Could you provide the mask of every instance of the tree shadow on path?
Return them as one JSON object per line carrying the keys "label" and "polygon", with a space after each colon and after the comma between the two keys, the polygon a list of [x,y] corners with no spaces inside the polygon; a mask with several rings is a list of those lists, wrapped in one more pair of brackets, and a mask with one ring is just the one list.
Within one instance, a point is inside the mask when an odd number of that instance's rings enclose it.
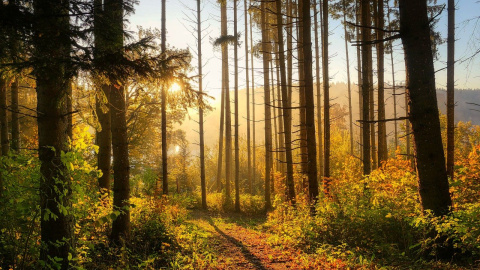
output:
{"label": "tree shadow on path", "polygon": [[258,269],[261,270],[266,270],[268,269],[264,266],[259,258],[250,252],[250,250],[240,241],[233,237],[228,235],[225,233],[219,228],[215,224],[211,217],[207,217],[206,219],[209,224],[216,230],[216,232],[226,239],[231,243],[240,249],[245,258]]}

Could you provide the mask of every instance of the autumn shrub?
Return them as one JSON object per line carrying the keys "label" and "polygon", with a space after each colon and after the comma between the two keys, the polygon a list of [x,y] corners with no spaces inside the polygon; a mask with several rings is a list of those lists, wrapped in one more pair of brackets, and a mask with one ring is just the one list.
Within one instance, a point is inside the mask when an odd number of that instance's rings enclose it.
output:
{"label": "autumn shrub", "polygon": [[[234,195],[233,193],[230,202],[227,201],[225,193],[207,193],[207,206],[210,211],[222,213],[225,212],[234,212]],[[264,197],[259,195],[243,194],[242,192],[240,195],[240,209],[242,213],[247,214],[255,214],[264,213]],[[197,194],[196,199],[198,208],[201,208],[200,201],[201,203],[200,195],[201,194]]]}

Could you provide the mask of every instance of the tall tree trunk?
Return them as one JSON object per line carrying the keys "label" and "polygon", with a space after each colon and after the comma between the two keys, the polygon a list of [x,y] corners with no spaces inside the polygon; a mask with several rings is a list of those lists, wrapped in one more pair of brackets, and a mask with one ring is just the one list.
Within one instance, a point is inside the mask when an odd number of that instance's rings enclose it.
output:
{"label": "tall tree trunk", "polygon": [[68,114],[67,119],[68,119],[67,130],[67,134],[72,141],[73,139],[73,84],[73,80],[71,80],[68,82],[67,101],[67,110]]}
{"label": "tall tree trunk", "polygon": [[[312,48],[311,31],[310,0],[302,0],[303,4],[302,20],[303,26],[303,43],[305,84],[306,116],[306,124],[308,156],[308,172],[309,194],[311,203],[315,204],[318,198],[319,193],[318,188],[317,168],[316,159],[317,158],[316,151],[315,116],[313,81],[312,67],[313,63]],[[328,3],[324,4],[324,6],[328,12]],[[323,18],[327,21],[328,14]],[[328,31],[328,27],[324,28],[327,29],[324,34]],[[328,78],[328,71],[327,73],[326,72]]]}
{"label": "tall tree trunk", "polygon": [[[275,101],[275,94],[274,69],[274,63],[275,59],[273,59],[273,49],[270,53],[272,58],[270,60],[271,83],[271,106],[273,114],[273,138],[274,144],[275,162],[273,162],[274,165],[272,173],[280,170],[279,161],[279,145],[278,138],[277,119],[277,115],[275,107],[276,102]],[[272,196],[274,196],[274,192],[275,188],[274,183],[273,181],[271,186],[272,190]],[[272,42],[272,46],[274,46],[273,41]],[[275,180],[274,178],[271,179]]]}
{"label": "tall tree trunk", "polygon": [[293,25],[292,21],[293,15],[293,7],[292,0],[287,0],[287,24],[286,28],[287,38],[287,74],[287,93],[288,98],[287,102],[288,106],[286,107],[291,107],[291,101],[293,85],[293,41],[292,43],[293,37]]}
{"label": "tall tree trunk", "polygon": [[248,57],[249,53],[248,40],[248,19],[247,0],[244,0],[244,20],[245,42],[245,65],[246,87],[246,92],[247,126],[247,169],[248,189],[250,194],[253,194],[252,179],[251,181],[252,174],[251,151],[251,132],[250,123],[251,119],[250,110],[250,96],[249,73],[249,64]]}
{"label": "tall tree trunk", "polygon": [[[203,105],[201,105],[199,109],[199,122],[200,156],[200,174],[201,190],[202,204],[202,208],[206,210],[207,209],[206,192],[205,167],[205,154],[204,131],[204,124]],[[203,69],[202,56],[202,44],[201,11],[201,1],[197,0],[197,42],[198,67],[199,89],[200,95],[203,91],[203,74],[202,67]],[[203,96],[199,97],[203,99]]]}
{"label": "tall tree trunk", "polygon": [[[230,184],[231,180],[231,162],[232,158],[231,147],[232,143],[231,120],[230,93],[229,88],[229,82],[228,59],[228,44],[222,44],[222,58],[223,82],[225,90],[225,134],[226,138],[225,145],[225,167],[226,165],[225,174],[226,182],[225,189],[227,201],[230,202],[231,200]],[[227,36],[227,1],[221,3],[221,36]]]}
{"label": "tall tree trunk", "polygon": [[[111,110],[109,101],[110,99],[110,86],[106,85],[102,85],[100,91],[103,91],[99,95],[104,96],[104,101],[100,101],[98,97],[96,103],[96,111],[101,129],[100,131],[97,131],[96,138],[96,142],[99,147],[97,159],[98,167],[101,172],[102,172],[102,176],[98,179],[100,191],[101,190],[108,192],[110,188],[111,162],[112,141],[111,124]],[[108,109],[105,110],[101,107],[105,107]]]}
{"label": "tall tree trunk", "polygon": [[[395,151],[397,150],[399,145],[398,140],[398,124],[396,118],[397,120],[397,95],[396,90],[395,73],[393,57],[393,43],[390,45],[392,46],[390,56],[391,65],[392,77],[392,88],[393,92],[394,114],[394,129],[395,147]],[[387,16],[389,28],[389,30],[391,30],[390,15],[390,8],[387,0],[387,9],[388,11]]]}
{"label": "tall tree trunk", "polygon": [[[252,188],[251,192],[254,194],[254,189],[256,177],[256,167],[257,169],[256,162],[256,128],[255,130],[256,125],[256,121],[255,110],[256,106],[255,99],[255,90],[254,63],[253,53],[250,53],[252,69],[251,68],[252,80],[252,116],[253,114],[252,121],[252,139],[253,143],[252,148],[253,155],[252,156],[253,168],[253,172],[252,177],[250,181]],[[253,43],[252,20],[252,16],[250,13],[250,21],[249,26],[251,35],[250,36],[250,48],[253,48]]]}
{"label": "tall tree trunk", "polygon": [[[113,191],[113,202],[114,210],[121,210],[121,213],[113,220],[111,236],[111,239],[114,244],[119,244],[123,241],[128,242],[130,237],[130,205],[129,201],[130,193],[129,177],[130,169],[127,133],[125,89],[125,85],[112,85],[110,89],[111,119],[112,145],[114,178]],[[110,28],[111,34],[109,47],[111,47],[114,53],[121,53],[123,50],[123,4],[122,0],[107,0],[105,3],[105,8],[109,14]]]}
{"label": "tall tree trunk", "polygon": [[330,175],[330,115],[329,80],[329,72],[328,63],[329,59],[328,42],[329,42],[328,35],[329,37],[328,28],[328,0],[323,0],[322,5],[322,17],[323,31],[322,40],[323,56],[322,54],[323,72],[324,108],[324,175],[324,190],[327,195],[329,193]]}
{"label": "tall tree trunk", "polygon": [[[54,267],[51,259],[56,258],[62,259],[59,263],[61,269],[69,269],[70,262],[68,256],[73,250],[73,219],[70,213],[60,210],[71,205],[71,182],[68,170],[61,159],[61,152],[68,152],[67,121],[67,109],[65,100],[67,93],[68,82],[67,71],[71,48],[69,32],[70,28],[68,13],[69,1],[34,0],[33,4],[35,21],[34,45],[35,49],[34,56],[37,63],[34,69],[34,74],[36,78],[38,125],[40,172],[40,230],[41,242],[40,259],[46,263],[48,267]],[[49,16],[53,13],[57,16]]]}
{"label": "tall tree trunk", "polygon": [[450,198],[448,180],[445,164],[435,86],[435,72],[433,64],[433,55],[431,47],[429,19],[427,15],[427,6],[426,1],[413,1],[401,0],[399,4],[400,12],[400,31],[405,53],[406,69],[408,79],[407,88],[409,107],[409,116],[413,129],[416,154],[416,165],[421,205],[424,211],[431,210],[434,215],[444,215],[449,213],[452,202]]}
{"label": "tall tree trunk", "polygon": [[368,64],[371,60],[371,45],[367,44],[370,40],[370,4],[368,0],[361,0],[361,10],[362,40],[361,51],[362,61],[362,119],[361,124],[363,136],[362,135],[363,143],[363,174],[366,175],[370,174],[371,170],[370,153],[370,125],[368,122],[370,114],[369,107],[370,97],[370,87],[371,89],[368,67],[372,65]]}
{"label": "tall tree trunk", "polygon": [[[7,106],[7,85],[6,80],[0,77],[0,124],[1,146],[1,152],[2,156],[8,156],[9,150],[10,150],[9,139],[8,129]],[[2,192],[1,187],[2,186],[0,183],[0,197]]]}
{"label": "tall tree trunk", "polygon": [[[276,16],[277,28],[277,32],[279,43],[278,42],[279,47],[278,54],[279,57],[281,89],[282,99],[281,97],[282,105],[283,117],[282,117],[284,129],[285,154],[286,166],[286,183],[287,193],[286,191],[287,201],[288,201],[294,204],[295,202],[295,194],[292,149],[291,126],[291,110],[288,103],[288,94],[286,73],[285,60],[284,46],[283,39],[283,21],[281,12],[277,12]],[[281,11],[281,0],[276,0],[276,7],[277,11]]]}
{"label": "tall tree trunk", "polygon": [[[235,207],[235,211],[240,212],[240,201],[239,178],[240,164],[239,157],[240,159],[239,150],[239,110],[238,105],[239,101],[238,96],[238,45],[239,44],[235,43],[234,50],[234,66],[235,94],[234,92],[235,98],[235,104],[234,102],[235,110],[235,142],[234,140],[235,148]],[[234,36],[238,39],[237,24],[237,0],[234,0]]]}
{"label": "tall tree trunk", "polygon": [[[106,84],[97,85],[96,108],[96,112],[98,119],[100,129],[96,134],[96,143],[99,147],[97,159],[98,169],[102,172],[102,176],[98,180],[101,192],[106,192],[110,191],[111,159],[112,143],[110,103],[110,86]],[[109,18],[105,16],[105,9],[101,0],[95,0],[94,4],[94,36],[95,40],[94,49],[94,60],[100,62],[107,52],[108,48],[108,37],[107,35],[109,22],[105,21]]]}
{"label": "tall tree trunk", "polygon": [[452,180],[454,176],[454,133],[455,128],[454,113],[455,108],[454,91],[455,75],[454,77],[455,51],[455,0],[448,0],[448,28],[447,51],[447,174]]}
{"label": "tall tree trunk", "polygon": [[[276,98],[277,102],[275,103],[278,117],[277,116],[278,126],[278,144],[279,150],[278,148],[279,154],[279,170],[282,174],[286,174],[286,159],[285,152],[284,123],[283,119],[284,117],[282,112],[282,108],[281,101],[282,103],[281,92],[281,80],[280,75],[279,52],[279,46],[277,41],[276,51],[275,54],[277,59],[276,64],[276,71],[277,85]],[[278,41],[278,34],[277,39]]]}
{"label": "tall tree trunk", "polygon": [[[378,152],[378,164],[379,166],[388,159],[387,137],[386,128],[385,115],[385,109],[384,86],[384,42],[377,43],[377,63],[378,85]],[[378,28],[376,31],[377,40],[384,40],[384,32],[378,29],[384,29],[384,0],[378,0],[377,14],[376,19],[376,27]]]}
{"label": "tall tree trunk", "polygon": [[354,154],[353,129],[353,122],[352,101],[351,87],[350,76],[350,64],[349,60],[348,43],[348,34],[347,30],[346,11],[346,2],[347,1],[343,0],[343,18],[345,41],[346,64],[347,72],[347,83],[348,95],[349,117],[349,121],[350,143],[350,153],[353,157]]}
{"label": "tall tree trunk", "polygon": [[[166,105],[166,99],[167,83],[163,82],[161,89],[161,114],[162,152],[162,189],[164,195],[168,195],[168,157],[167,132]],[[161,51],[165,59],[166,47],[166,0],[162,0],[161,3],[162,7],[161,20]]]}
{"label": "tall tree trunk", "polygon": [[[370,92],[369,97],[369,113],[370,129],[371,151],[371,157],[372,161],[371,165],[372,169],[376,169],[378,167],[377,156],[376,141],[375,118],[375,93],[373,75],[373,47],[369,52],[368,58],[369,56],[368,68],[364,70],[368,73],[369,81],[370,89],[369,87]],[[371,21],[369,26],[372,27],[371,23],[376,19],[377,0],[373,0],[371,8],[373,8],[373,12],[374,14],[373,19],[371,13],[368,15]],[[371,33],[371,31],[368,32]]]}
{"label": "tall tree trunk", "polygon": [[[316,97],[317,105],[317,130],[318,150],[319,178],[323,177],[323,143],[322,126],[321,122],[322,120],[322,116],[321,109],[322,111],[321,96],[320,70],[320,54],[318,20],[319,15],[320,17],[320,21],[322,20],[321,15],[322,9],[320,4],[320,13],[317,13],[317,3],[318,2],[314,1],[314,21],[315,55],[316,85],[317,99]],[[321,27],[321,35],[321,39],[323,36],[323,27]],[[323,51],[323,44],[322,46],[322,53]]]}
{"label": "tall tree trunk", "polygon": [[[359,129],[359,145],[360,143],[359,152],[360,160],[364,161],[363,152],[364,149],[363,144],[364,140],[363,139],[363,129],[364,125],[362,121],[363,121],[363,88],[362,63],[362,59],[361,51],[363,47],[359,46],[356,46],[357,64],[357,85],[359,101],[359,118],[360,122]],[[359,25],[361,21],[361,0],[357,0],[355,4],[356,16],[355,14],[356,20],[356,24]],[[361,27],[356,27],[356,36],[358,41],[362,41],[362,35],[360,31]]]}
{"label": "tall tree trunk", "polygon": [[222,171],[223,156],[224,146],[223,147],[224,140],[224,131],[225,115],[224,117],[225,111],[225,93],[223,67],[223,60],[222,63],[222,84],[221,95],[220,116],[220,125],[219,146],[218,150],[217,169],[217,173],[216,186],[217,192],[221,192],[222,188],[222,181],[221,183]]}
{"label": "tall tree trunk", "polygon": [[19,115],[19,89],[18,80],[14,80],[14,81],[11,86],[11,121],[12,143],[12,150],[17,152],[20,150],[21,144],[20,134]]}
{"label": "tall tree trunk", "polygon": [[[306,120],[306,115],[305,92],[304,87],[305,87],[304,64],[303,39],[303,29],[305,24],[303,23],[302,19],[303,10],[304,8],[309,9],[309,4],[307,7],[303,7],[303,0],[299,0],[297,4],[298,4],[297,14],[297,37],[298,71],[299,96],[300,130],[300,139],[299,137],[300,144],[301,166],[301,173],[305,176],[308,172],[308,156],[307,143]],[[303,180],[304,188],[307,188],[307,183]],[[309,25],[306,27],[309,28]]]}
{"label": "tall tree trunk", "polygon": [[272,207],[271,203],[270,192],[272,164],[272,149],[271,118],[270,99],[269,64],[269,52],[271,51],[270,46],[269,36],[266,24],[266,4],[263,0],[261,3],[261,17],[262,39],[263,68],[264,82],[264,95],[265,125],[265,209],[268,210]]}

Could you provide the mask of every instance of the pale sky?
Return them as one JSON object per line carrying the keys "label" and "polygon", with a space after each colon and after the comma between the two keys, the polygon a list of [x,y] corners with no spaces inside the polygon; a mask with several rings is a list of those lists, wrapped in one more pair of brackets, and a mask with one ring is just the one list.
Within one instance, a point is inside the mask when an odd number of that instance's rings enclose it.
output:
{"label": "pale sky", "polygon": [[[220,87],[220,71],[221,65],[220,52],[211,45],[211,41],[220,35],[219,18],[220,9],[215,0],[204,0],[202,4],[202,21],[204,21],[202,28],[206,28],[203,44],[204,74],[205,90],[213,96],[218,96]],[[463,0],[457,2],[456,25],[456,60],[462,60],[473,54],[474,51],[479,49],[480,37],[480,24],[478,20],[480,4],[475,0]],[[196,40],[191,32],[194,24],[187,20],[187,16],[194,18],[192,13],[196,8],[196,0],[183,0],[181,1],[167,1],[167,41],[169,45],[179,48],[189,48],[193,53],[196,49]],[[343,38],[343,28],[338,21],[330,20],[330,78],[332,82],[346,81],[345,48]],[[133,15],[129,17],[130,29],[135,30],[136,26],[160,28],[161,0],[140,0]],[[465,61],[456,65],[456,88],[480,88],[480,55],[473,61]],[[245,62],[244,55],[244,15],[243,1],[240,0],[238,6],[238,28],[243,43],[239,49],[239,88],[245,88],[244,73]],[[400,82],[404,80],[404,66],[400,40],[396,42],[395,58],[396,80]],[[439,46],[440,58],[435,63],[435,68],[438,70],[446,66],[446,44]],[[442,37],[446,38],[447,13],[446,8],[439,17],[440,21],[437,25],[437,29],[442,33]],[[349,47],[352,79],[352,83],[356,82],[356,75],[355,71],[356,61],[355,47]],[[436,74],[437,87],[446,88],[446,71],[441,71]],[[233,1],[229,1],[229,11],[229,34],[233,34]],[[386,54],[386,81],[391,83],[390,57]],[[260,40],[259,30],[254,29],[254,42]],[[260,83],[262,79],[260,69],[256,74],[256,82]],[[257,60],[254,64],[256,68],[261,67],[261,63]],[[231,61],[230,71],[233,72],[233,61]],[[439,0],[438,4],[446,3],[446,0]],[[196,59],[191,65],[196,66]],[[233,48],[229,56],[233,56]],[[233,88],[233,77],[231,81]]]}

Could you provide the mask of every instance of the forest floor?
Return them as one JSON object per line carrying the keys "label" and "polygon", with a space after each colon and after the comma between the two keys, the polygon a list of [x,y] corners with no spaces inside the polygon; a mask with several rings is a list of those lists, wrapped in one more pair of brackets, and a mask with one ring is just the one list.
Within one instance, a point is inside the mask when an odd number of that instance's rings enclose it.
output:
{"label": "forest floor", "polygon": [[222,214],[214,213],[198,210],[194,210],[190,215],[189,222],[195,224],[200,229],[209,233],[209,244],[211,251],[216,258],[215,269],[257,269],[261,270],[266,269],[339,269],[338,261],[334,263],[325,261],[321,262],[316,257],[316,263],[312,266],[312,260],[301,251],[290,247],[282,246],[274,246],[268,242],[269,234],[262,229],[262,225],[266,220],[265,216],[245,216],[241,214]]}

